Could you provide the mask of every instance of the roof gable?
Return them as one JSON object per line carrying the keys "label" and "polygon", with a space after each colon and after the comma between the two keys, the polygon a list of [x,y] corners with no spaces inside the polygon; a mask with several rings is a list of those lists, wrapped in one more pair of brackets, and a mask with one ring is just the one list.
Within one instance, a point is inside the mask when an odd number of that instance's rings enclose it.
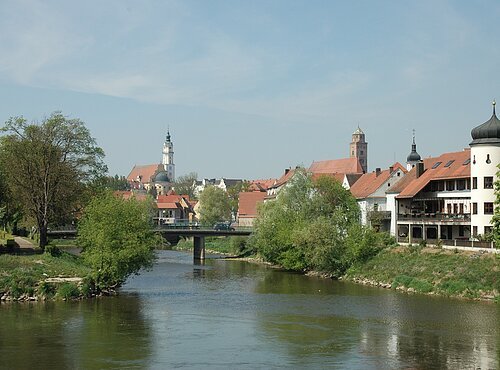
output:
{"label": "roof gable", "polygon": [[430,181],[437,180],[442,180],[462,178],[470,178],[470,150],[467,150],[456,152],[445,153],[438,157],[428,158],[424,159],[424,168],[425,170],[421,176],[417,178],[416,175],[416,167],[411,170],[408,174],[409,178],[402,183],[406,187],[399,189],[400,193],[396,198],[409,198],[413,197],[425,187]]}
{"label": "roof gable", "polygon": [[362,173],[363,169],[357,158],[354,157],[350,158],[345,158],[341,159],[329,160],[314,162],[310,166],[308,171],[312,173],[342,173],[346,174],[355,173]]}

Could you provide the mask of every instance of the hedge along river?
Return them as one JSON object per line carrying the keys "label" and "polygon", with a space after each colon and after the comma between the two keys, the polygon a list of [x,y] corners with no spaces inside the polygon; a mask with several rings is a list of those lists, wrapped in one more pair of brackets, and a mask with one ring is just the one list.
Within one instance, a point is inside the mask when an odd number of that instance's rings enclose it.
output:
{"label": "hedge along river", "polygon": [[407,294],[285,272],[265,266],[238,261],[210,259],[202,266],[192,266],[192,254],[172,251],[158,251],[159,258],[153,269],[129,279],[119,296],[76,302],[12,303],[0,305],[0,368],[66,368],[70,369],[147,368],[157,369],[172,368],[343,368],[355,369],[406,368],[498,368],[500,348],[499,318],[500,305],[496,304]]}

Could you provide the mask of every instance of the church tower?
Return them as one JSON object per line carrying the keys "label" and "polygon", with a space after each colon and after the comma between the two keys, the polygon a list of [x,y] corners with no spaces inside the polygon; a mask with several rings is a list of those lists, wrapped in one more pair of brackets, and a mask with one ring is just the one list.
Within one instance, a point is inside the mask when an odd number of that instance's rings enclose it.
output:
{"label": "church tower", "polygon": [[173,156],[174,156],[173,143],[171,139],[170,133],[168,129],[166,139],[163,145],[163,156],[162,163],[166,172],[167,170],[168,177],[171,182],[175,181],[175,166]]}
{"label": "church tower", "polygon": [[413,140],[411,148],[411,152],[407,157],[407,170],[410,171],[417,163],[421,161],[421,156],[417,153],[416,149],[415,136],[415,130],[413,130]]}
{"label": "church tower", "polygon": [[350,144],[350,158],[354,157],[358,159],[363,170],[363,173],[367,173],[368,166],[367,165],[367,143],[365,140],[365,135],[358,125],[358,127],[352,135],[352,141]]}
{"label": "church tower", "polygon": [[497,166],[500,162],[500,120],[497,118],[495,110],[495,102],[493,102],[493,113],[490,119],[484,123],[474,128],[471,132],[473,141],[469,144],[471,149],[471,195],[472,211],[471,218],[472,234],[475,236],[479,234],[489,234],[492,230],[492,219],[494,212],[496,197],[494,191],[494,183],[497,178],[496,174],[498,170]]}

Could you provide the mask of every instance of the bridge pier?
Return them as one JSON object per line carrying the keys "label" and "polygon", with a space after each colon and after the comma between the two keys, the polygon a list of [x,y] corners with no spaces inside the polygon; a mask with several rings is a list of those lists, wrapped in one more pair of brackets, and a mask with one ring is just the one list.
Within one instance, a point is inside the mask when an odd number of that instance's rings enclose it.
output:
{"label": "bridge pier", "polygon": [[194,247],[193,252],[194,260],[204,260],[205,258],[205,237],[203,236],[195,236],[193,237]]}

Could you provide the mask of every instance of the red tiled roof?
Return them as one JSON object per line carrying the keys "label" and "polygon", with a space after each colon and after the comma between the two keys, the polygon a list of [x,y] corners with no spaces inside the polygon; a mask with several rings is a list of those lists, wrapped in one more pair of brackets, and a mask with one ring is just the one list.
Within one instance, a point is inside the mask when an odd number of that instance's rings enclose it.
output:
{"label": "red tiled roof", "polygon": [[159,171],[163,170],[163,164],[153,164],[149,165],[135,165],[127,177],[128,182],[138,181],[138,178],[140,175],[142,183],[148,183],[152,181],[154,175]]}
{"label": "red tiled roof", "polygon": [[310,166],[308,171],[312,173],[345,173],[343,174],[352,173],[362,173],[363,171],[358,159],[354,157],[350,158],[346,158],[333,160],[329,160],[314,162]]}
{"label": "red tiled roof", "polygon": [[[466,150],[458,152],[445,153],[438,157],[424,159],[424,164],[425,172],[418,178],[416,178],[416,167],[411,170],[407,176],[412,176],[407,180],[401,185],[406,185],[401,191],[397,198],[409,198],[413,197],[425,187],[431,180],[441,180],[463,178],[469,178],[470,176],[470,150]],[[464,164],[468,159],[469,163]],[[442,162],[438,165],[436,164]]]}
{"label": "red tiled roof", "polygon": [[290,180],[293,175],[294,175],[295,171],[294,169],[289,169],[286,173],[277,180],[275,184],[270,187],[272,188],[274,187],[277,188],[283,185]]}
{"label": "red tiled roof", "polygon": [[252,191],[266,191],[268,188],[273,186],[277,181],[277,179],[262,179],[257,180],[251,180],[249,183],[249,190]]}
{"label": "red tiled roof", "polygon": [[393,168],[392,172],[388,169],[381,171],[378,176],[376,172],[367,173],[362,175],[350,188],[350,190],[354,197],[358,199],[362,199],[367,197],[372,194],[378,189],[390,178],[391,174],[399,169],[406,172],[403,167],[400,163],[396,162],[395,164],[391,166]]}
{"label": "red tiled roof", "polygon": [[253,192],[241,192],[239,195],[238,213],[238,217],[255,217],[257,214],[257,205],[263,202],[266,196],[266,192],[255,191]]}
{"label": "red tiled roof", "polygon": [[138,200],[142,201],[147,199],[148,195],[147,193],[143,192],[135,192],[128,190],[126,191],[114,191],[115,196],[117,196],[122,197],[122,198],[127,200],[133,197]]}

